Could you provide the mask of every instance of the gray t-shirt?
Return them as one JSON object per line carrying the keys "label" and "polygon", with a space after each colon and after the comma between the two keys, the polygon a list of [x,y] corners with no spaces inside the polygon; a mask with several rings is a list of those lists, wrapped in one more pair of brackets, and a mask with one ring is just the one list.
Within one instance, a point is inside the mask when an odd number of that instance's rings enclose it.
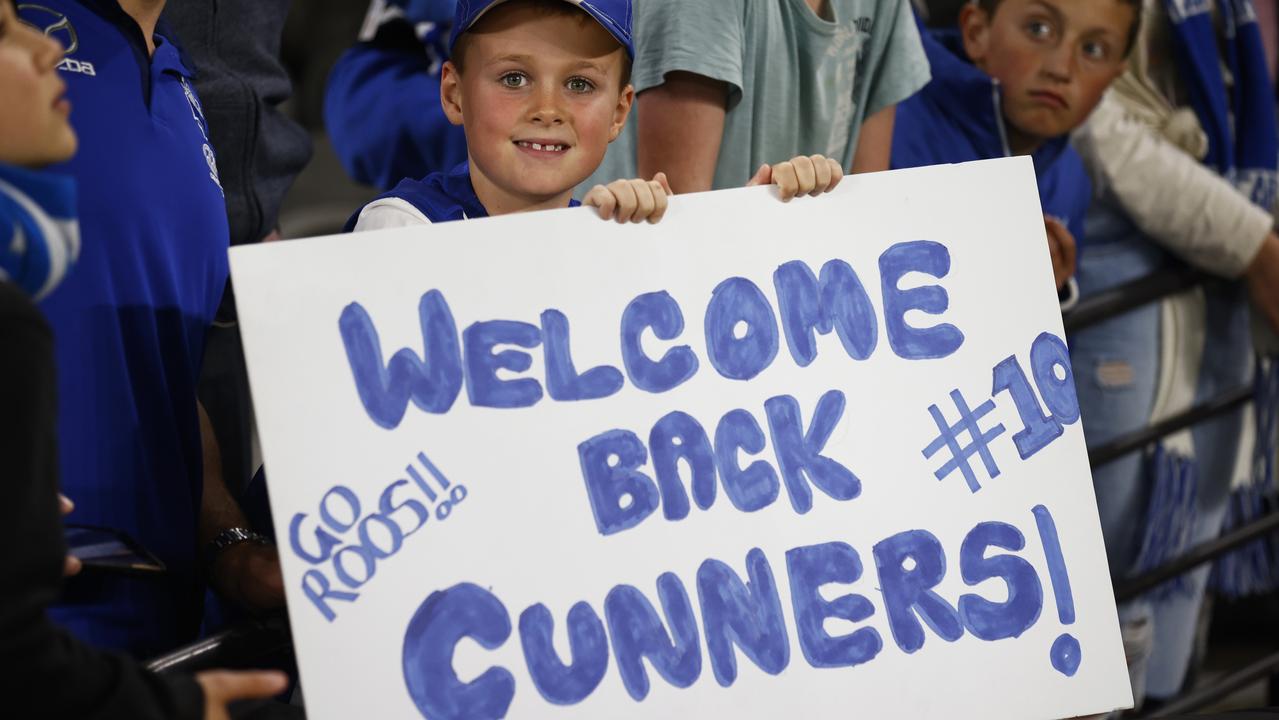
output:
{"label": "gray t-shirt", "polygon": [[[797,155],[824,154],[850,168],[864,118],[913,94],[929,81],[929,70],[908,0],[829,0],[831,22],[818,17],[803,0],[635,0],[634,28],[637,45],[633,81],[638,93],[661,85],[667,73],[683,70],[727,83],[730,88],[725,128],[713,185],[717,189],[743,186],[763,163],[781,162]],[[637,176],[635,112],[621,136],[611,147],[600,169],[578,190],[583,193],[596,183]]]}

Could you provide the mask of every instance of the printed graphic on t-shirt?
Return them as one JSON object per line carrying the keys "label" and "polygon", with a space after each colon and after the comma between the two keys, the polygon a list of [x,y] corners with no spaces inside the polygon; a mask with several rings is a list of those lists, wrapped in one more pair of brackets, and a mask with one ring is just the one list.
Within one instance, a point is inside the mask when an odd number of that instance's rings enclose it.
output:
{"label": "printed graphic on t-shirt", "polygon": [[827,62],[834,63],[835,71],[835,81],[833,87],[838,89],[837,103],[833,108],[829,139],[826,144],[825,154],[830,157],[841,158],[845,155],[849,139],[848,128],[854,124],[856,107],[852,90],[857,79],[862,73],[874,19],[864,15],[850,25],[840,27],[833,38],[827,53]]}

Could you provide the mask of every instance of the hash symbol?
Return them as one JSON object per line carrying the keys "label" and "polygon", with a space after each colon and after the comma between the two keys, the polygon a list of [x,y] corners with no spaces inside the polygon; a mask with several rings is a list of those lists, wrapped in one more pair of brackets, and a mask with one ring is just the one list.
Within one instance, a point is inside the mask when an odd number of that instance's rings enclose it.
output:
{"label": "hash symbol", "polygon": [[[970,410],[965,399],[958,390],[951,390],[950,396],[960,415],[958,422],[950,426],[936,405],[929,406],[929,410],[941,434],[923,450],[924,458],[932,458],[943,446],[948,447],[951,459],[934,473],[937,480],[943,480],[957,469],[961,471],[971,491],[975,494],[981,487],[968,460],[974,453],[979,454],[991,479],[998,477],[1000,472],[989,450],[989,443],[1004,433],[1006,429],[1002,423],[983,433],[977,422],[995,408],[994,400],[987,400],[974,411]],[[973,441],[962,448],[958,442],[958,435],[965,431]]]}

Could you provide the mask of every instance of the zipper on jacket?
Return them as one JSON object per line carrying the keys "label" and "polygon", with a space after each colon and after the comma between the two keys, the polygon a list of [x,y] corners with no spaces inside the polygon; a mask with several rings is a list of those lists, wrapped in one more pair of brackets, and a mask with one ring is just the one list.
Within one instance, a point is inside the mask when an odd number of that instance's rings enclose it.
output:
{"label": "zipper on jacket", "polygon": [[1002,112],[1001,95],[998,81],[992,79],[991,92],[993,108],[1002,148],[1005,157],[1011,157],[1012,155],[1008,139],[1007,132]]}

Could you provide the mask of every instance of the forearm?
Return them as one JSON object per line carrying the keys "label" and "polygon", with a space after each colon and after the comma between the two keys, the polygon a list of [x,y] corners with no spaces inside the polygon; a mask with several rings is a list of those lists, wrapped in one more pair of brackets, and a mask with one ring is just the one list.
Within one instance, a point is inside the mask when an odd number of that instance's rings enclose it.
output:
{"label": "forearm", "polygon": [[[1143,124],[1127,116],[1116,101],[1106,99],[1074,139],[1097,186],[1150,238],[1193,265],[1226,277],[1238,277],[1256,258],[1273,225],[1270,213],[1255,205],[1228,182]],[[1152,184],[1149,178],[1160,178],[1164,181]]]}
{"label": "forearm", "polygon": [[891,105],[880,110],[864,120],[860,131],[850,172],[855,174],[888,170],[890,166],[893,134],[894,130],[896,105]]}
{"label": "forearm", "polygon": [[[639,94],[637,101],[638,127],[638,169],[641,177],[650,178],[659,172],[665,172],[675,194],[712,190],[726,116],[727,87],[725,83],[689,73],[676,72],[668,74],[665,84]],[[750,178],[741,178],[743,184]]]}
{"label": "forearm", "polygon": [[203,489],[197,539],[199,548],[205,548],[221,531],[235,527],[247,527],[247,518],[227,489],[223,476],[219,447],[209,418],[202,404],[198,406],[203,453]]}

